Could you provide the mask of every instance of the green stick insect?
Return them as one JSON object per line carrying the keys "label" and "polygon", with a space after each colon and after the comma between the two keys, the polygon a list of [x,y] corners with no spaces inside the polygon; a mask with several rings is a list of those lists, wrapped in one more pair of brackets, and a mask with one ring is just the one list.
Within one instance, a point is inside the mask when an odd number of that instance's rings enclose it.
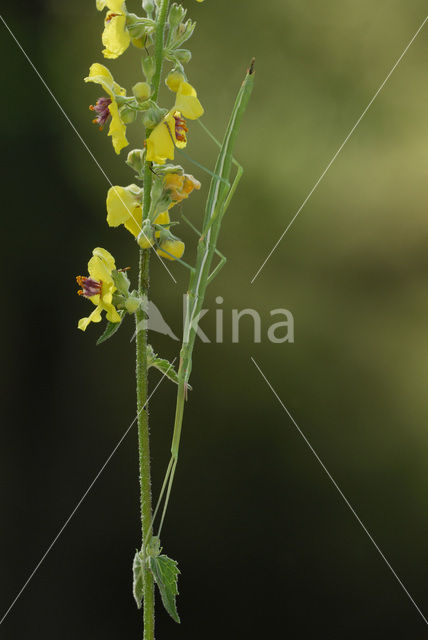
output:
{"label": "green stick insect", "polygon": [[[185,404],[192,366],[192,355],[201,312],[207,287],[218,274],[226,262],[226,258],[217,250],[217,242],[223,218],[230,204],[243,173],[243,169],[233,157],[233,151],[239,128],[253,88],[254,80],[254,59],[253,59],[236,99],[223,142],[221,145],[201,122],[201,125],[220,149],[211,183],[204,216],[202,231],[200,233],[183,215],[183,218],[199,236],[196,264],[194,268],[190,267],[191,272],[188,290],[186,297],[185,319],[178,375],[178,384],[174,428],[171,449],[171,456],[156,507],[153,515],[152,526],[164,499],[161,519],[155,541],[159,540],[167,509],[177,465]],[[233,165],[237,166],[237,170],[233,183],[229,184]],[[214,254],[218,255],[220,260],[216,267],[211,271]]]}

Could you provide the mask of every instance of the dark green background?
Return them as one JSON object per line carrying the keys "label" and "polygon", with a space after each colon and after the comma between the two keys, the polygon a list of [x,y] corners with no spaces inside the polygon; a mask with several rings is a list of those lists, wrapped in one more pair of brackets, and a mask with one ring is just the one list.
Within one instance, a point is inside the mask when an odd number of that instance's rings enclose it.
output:
{"label": "dark green background", "polygon": [[[422,610],[428,612],[427,546],[428,370],[428,35],[426,26],[253,286],[250,280],[426,16],[426,2],[397,0],[207,0],[203,5],[187,0],[191,16],[198,21],[188,73],[206,108],[205,123],[220,136],[250,56],[257,56],[257,84],[236,151],[247,172],[223,227],[220,248],[230,260],[208,293],[204,330],[213,337],[215,297],[224,296],[225,344],[198,345],[173,498],[163,534],[164,549],[181,564],[178,628],[159,607],[157,638],[305,637],[310,638],[425,638],[426,625],[251,362],[255,358]],[[126,231],[107,229],[104,202],[108,184],[2,24],[2,76],[2,186],[4,282],[2,304],[5,407],[1,452],[1,616],[8,606],[134,417],[134,359],[130,321],[112,342],[95,348],[100,326],[78,333],[75,323],[89,308],[76,294],[75,274],[83,274],[93,246],[105,246],[136,277],[136,249]],[[3,638],[140,638],[142,621],[131,596],[131,562],[139,540],[136,432],[133,428],[2,626]],[[6,3],[2,15],[115,185],[132,182],[132,173],[113,152],[109,139],[92,125],[88,106],[101,92],[82,82],[92,61],[102,62],[100,35],[103,21],[91,1]],[[164,382],[151,403],[154,490],[157,494],[167,460],[173,415],[174,387]],[[181,299],[188,275],[179,265],[172,265],[177,287],[155,258],[152,265],[152,298],[178,334],[181,326]],[[295,344],[272,345],[266,338],[270,309],[288,307],[295,317]],[[249,322],[238,344],[231,344],[231,309],[256,308],[263,318],[263,342],[254,346]],[[129,89],[139,76],[138,52],[132,49],[118,61],[107,62],[119,82]],[[191,124],[189,154],[210,167],[216,151],[196,124]],[[198,225],[208,182],[207,175],[186,164],[203,183],[203,190],[186,203],[185,211]],[[177,356],[177,343],[154,333],[153,346],[167,356]],[[193,236],[183,229],[189,262],[194,254]],[[131,142],[142,145],[137,128],[132,129]],[[129,0],[129,9],[138,11],[140,3]]]}

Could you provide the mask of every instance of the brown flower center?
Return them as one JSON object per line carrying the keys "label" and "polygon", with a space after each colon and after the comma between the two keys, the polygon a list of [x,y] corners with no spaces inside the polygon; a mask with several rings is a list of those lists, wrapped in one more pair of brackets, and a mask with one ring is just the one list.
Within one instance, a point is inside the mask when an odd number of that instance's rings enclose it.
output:
{"label": "brown flower center", "polygon": [[83,288],[78,291],[78,294],[83,296],[87,298],[90,298],[96,295],[101,295],[102,289],[102,282],[94,280],[94,279],[81,276],[77,276],[76,278],[77,284]]}
{"label": "brown flower center", "polygon": [[105,20],[107,23],[111,21],[114,17],[118,17],[123,14],[111,12],[106,15],[106,20]]}
{"label": "brown flower center", "polygon": [[89,109],[95,112],[96,116],[92,122],[99,125],[100,130],[102,130],[106,122],[110,116],[109,106],[112,102],[111,98],[104,97],[100,97],[97,101],[95,105],[90,105]]}
{"label": "brown flower center", "polygon": [[186,142],[186,134],[188,130],[185,119],[180,116],[179,112],[174,113],[175,127],[175,136],[177,140],[182,142]]}

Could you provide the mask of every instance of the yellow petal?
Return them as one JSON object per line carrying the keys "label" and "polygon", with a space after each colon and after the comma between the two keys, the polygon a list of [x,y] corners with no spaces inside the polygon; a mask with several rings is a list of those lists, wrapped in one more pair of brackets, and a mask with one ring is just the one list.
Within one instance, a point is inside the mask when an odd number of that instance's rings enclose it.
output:
{"label": "yellow petal", "polygon": [[84,78],[84,82],[93,82],[102,86],[105,91],[109,94],[112,99],[114,99],[114,87],[115,83],[113,77],[111,73],[105,66],[98,63],[95,63],[91,65],[88,76]]}
{"label": "yellow petal", "polygon": [[196,119],[202,116],[204,112],[204,110],[199,100],[198,100],[196,91],[188,82],[182,82],[179,86],[176,99],[175,108],[176,110],[181,112],[185,118],[192,119]]}
{"label": "yellow petal", "polygon": [[107,7],[110,11],[119,12],[122,8],[123,4],[123,0],[96,0],[96,6],[99,11],[100,11]]}
{"label": "yellow petal", "polygon": [[116,269],[114,257],[106,250],[100,247],[98,247],[93,250],[93,255],[99,257],[106,265],[110,272],[115,269]]}
{"label": "yellow petal", "polygon": [[157,250],[158,255],[167,259],[172,260],[179,259],[183,256],[185,248],[185,244],[180,240],[168,240],[161,244],[161,248]]}
{"label": "yellow petal", "polygon": [[81,318],[78,323],[78,329],[85,331],[90,322],[90,321],[89,317],[83,317],[85,318]]}
{"label": "yellow petal", "polygon": [[126,126],[121,120],[117,103],[114,100],[109,106],[109,110],[112,117],[109,129],[108,135],[112,137],[112,143],[115,151],[118,155],[121,150],[129,144],[129,143],[126,137]]}
{"label": "yellow petal", "polygon": [[118,83],[114,81],[113,84],[113,89],[115,94],[118,95],[125,96],[126,94],[126,89],[121,87]]}
{"label": "yellow petal", "polygon": [[121,13],[107,13],[105,21],[105,25],[102,37],[102,41],[105,48],[102,53],[107,58],[114,59],[120,56],[128,47],[131,40],[130,35],[126,27],[126,16]]}
{"label": "yellow petal", "polygon": [[177,92],[180,86],[184,81],[184,77],[182,73],[178,71],[173,71],[168,74],[168,75],[165,81],[166,84],[169,89],[174,92]]}
{"label": "yellow petal", "polygon": [[168,211],[167,211],[160,213],[156,218],[154,222],[159,225],[166,225],[170,223],[170,217]]}
{"label": "yellow petal", "polygon": [[113,293],[117,290],[112,281],[106,283],[102,282],[102,292],[100,304],[101,304],[102,308],[105,308],[112,303]]}
{"label": "yellow petal", "polygon": [[85,317],[80,319],[78,323],[78,328],[83,331],[85,331],[87,327],[91,322],[95,322],[97,323],[101,321],[101,307],[97,306],[92,313],[91,313],[89,317]]}
{"label": "yellow petal", "polygon": [[152,132],[147,140],[147,153],[146,160],[160,164],[165,164],[166,159],[174,159],[174,146],[173,137],[175,141],[175,122],[172,114],[170,112],[162,122],[157,125]]}
{"label": "yellow petal", "polygon": [[111,271],[102,259],[97,256],[93,256],[88,263],[88,270],[90,277],[99,282],[106,283],[112,282]]}
{"label": "yellow petal", "polygon": [[[170,217],[168,211],[159,214],[156,218],[154,222],[159,225],[168,225],[170,222]],[[156,231],[155,233],[155,237],[159,239],[161,231]]]}
{"label": "yellow petal", "polygon": [[135,209],[133,213],[133,217],[130,217],[124,224],[125,228],[135,237],[137,237],[141,230],[142,222],[142,208],[140,207]]}
{"label": "yellow petal", "polygon": [[124,4],[124,0],[106,0],[107,7],[108,7],[110,11],[118,12],[121,11]]}
{"label": "yellow petal", "polygon": [[[138,239],[137,242],[141,249],[147,249],[153,246],[154,242],[155,241],[151,238],[142,233]],[[156,235],[161,234],[158,231]]]}
{"label": "yellow petal", "polygon": [[108,305],[105,305],[104,308],[106,312],[106,317],[108,321],[115,323],[120,322],[121,318],[116,309],[112,304]]}
{"label": "yellow petal", "polygon": [[106,203],[107,207],[107,222],[109,226],[116,227],[125,222],[131,215],[136,204],[134,195],[126,188],[119,186],[113,186],[108,191]]}
{"label": "yellow petal", "polygon": [[107,197],[107,221],[110,227],[116,227],[122,224],[136,237],[141,230],[142,216],[142,211],[141,190],[135,185],[131,185],[125,188],[119,186],[111,187],[108,192]]}

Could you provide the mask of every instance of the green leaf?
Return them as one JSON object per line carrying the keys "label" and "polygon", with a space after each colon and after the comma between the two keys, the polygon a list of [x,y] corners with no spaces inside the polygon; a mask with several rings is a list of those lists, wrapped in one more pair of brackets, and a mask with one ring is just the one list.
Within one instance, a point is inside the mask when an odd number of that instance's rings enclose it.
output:
{"label": "green leaf", "polygon": [[139,609],[141,608],[142,604],[144,589],[144,562],[142,557],[141,552],[137,551],[134,557],[133,564],[133,595]]}
{"label": "green leaf", "polygon": [[[148,368],[152,367],[156,368],[160,371],[170,380],[176,384],[180,383],[179,382],[178,374],[171,363],[167,359],[159,358],[150,345],[148,345]],[[187,385],[188,390],[192,390],[192,386]]]}
{"label": "green leaf", "polygon": [[178,592],[177,584],[179,571],[177,562],[164,555],[154,557],[149,557],[149,565],[160,592],[163,604],[166,610],[176,623],[180,623],[180,619],[176,607],[176,596]]}
{"label": "green leaf", "polygon": [[119,310],[118,312],[121,318],[120,322],[115,323],[108,321],[104,333],[97,339],[96,346],[101,344],[113,336],[117,332],[120,327],[122,323],[123,318],[125,314],[125,310]]}

